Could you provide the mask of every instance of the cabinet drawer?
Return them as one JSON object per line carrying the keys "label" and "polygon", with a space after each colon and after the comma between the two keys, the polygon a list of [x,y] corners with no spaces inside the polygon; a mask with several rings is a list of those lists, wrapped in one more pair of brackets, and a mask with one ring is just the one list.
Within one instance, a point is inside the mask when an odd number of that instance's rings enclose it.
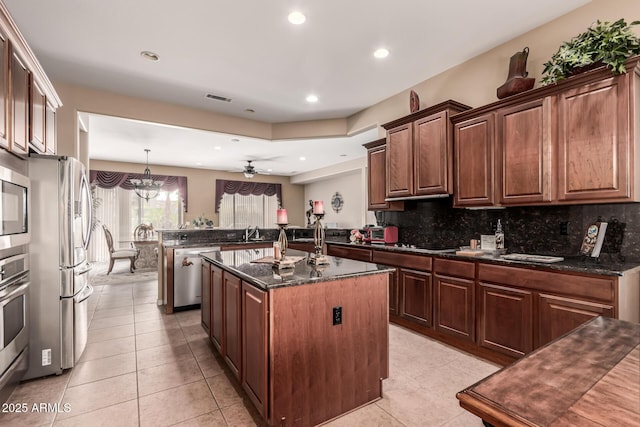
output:
{"label": "cabinet drawer", "polygon": [[362,248],[354,247],[346,247],[327,244],[327,255],[357,260],[368,262],[371,262],[371,250]]}
{"label": "cabinet drawer", "polygon": [[434,258],[434,272],[437,274],[462,278],[471,279],[475,279],[475,264],[472,262],[460,261],[438,258]]}
{"label": "cabinet drawer", "polygon": [[372,254],[372,262],[391,266],[407,268],[423,271],[431,271],[432,267],[432,259],[430,256],[418,255],[398,252],[384,251],[380,251],[374,250]]}
{"label": "cabinet drawer", "polygon": [[479,264],[478,277],[480,281],[497,283],[531,289],[583,298],[593,299],[606,302],[615,302],[615,279],[607,277],[597,277],[528,269],[526,268],[508,267],[485,264]]}

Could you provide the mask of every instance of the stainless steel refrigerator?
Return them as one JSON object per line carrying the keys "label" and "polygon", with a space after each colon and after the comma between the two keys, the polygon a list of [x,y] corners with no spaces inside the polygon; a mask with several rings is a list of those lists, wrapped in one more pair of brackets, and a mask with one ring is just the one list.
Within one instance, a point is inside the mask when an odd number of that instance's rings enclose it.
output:
{"label": "stainless steel refrigerator", "polygon": [[87,249],[91,235],[91,194],[85,167],[80,161],[70,157],[32,155],[29,159],[29,175],[31,182],[31,240],[30,244],[31,290],[29,357],[29,367],[24,379],[36,378],[52,374],[58,374],[76,364],[86,346],[88,325],[87,305],[94,288],[89,283],[90,265],[87,258]]}

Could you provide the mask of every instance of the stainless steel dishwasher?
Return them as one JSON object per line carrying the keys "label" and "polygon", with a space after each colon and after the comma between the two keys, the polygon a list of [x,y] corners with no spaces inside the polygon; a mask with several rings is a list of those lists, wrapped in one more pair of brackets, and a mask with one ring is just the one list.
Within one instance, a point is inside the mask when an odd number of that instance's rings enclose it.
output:
{"label": "stainless steel dishwasher", "polygon": [[195,248],[188,248],[176,249],[174,253],[174,309],[184,310],[198,307],[201,303],[201,260],[200,253],[219,249],[219,247],[199,247]]}

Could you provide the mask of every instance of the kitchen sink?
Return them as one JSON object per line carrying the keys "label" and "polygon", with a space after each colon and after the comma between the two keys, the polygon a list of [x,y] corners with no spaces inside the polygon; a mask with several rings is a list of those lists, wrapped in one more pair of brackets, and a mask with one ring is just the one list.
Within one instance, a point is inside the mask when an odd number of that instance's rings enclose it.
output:
{"label": "kitchen sink", "polygon": [[553,256],[549,256],[530,254],[526,254],[514,253],[512,254],[502,255],[503,260],[504,259],[518,261],[532,262],[547,263],[552,263],[564,261],[564,257]]}

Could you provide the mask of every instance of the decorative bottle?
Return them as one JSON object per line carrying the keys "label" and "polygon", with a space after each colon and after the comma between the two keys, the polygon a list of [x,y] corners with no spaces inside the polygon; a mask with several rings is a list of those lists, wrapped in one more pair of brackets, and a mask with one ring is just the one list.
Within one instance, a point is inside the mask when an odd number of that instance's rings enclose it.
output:
{"label": "decorative bottle", "polygon": [[498,219],[495,234],[495,248],[499,250],[504,249],[504,234],[502,226],[501,221],[502,220]]}

